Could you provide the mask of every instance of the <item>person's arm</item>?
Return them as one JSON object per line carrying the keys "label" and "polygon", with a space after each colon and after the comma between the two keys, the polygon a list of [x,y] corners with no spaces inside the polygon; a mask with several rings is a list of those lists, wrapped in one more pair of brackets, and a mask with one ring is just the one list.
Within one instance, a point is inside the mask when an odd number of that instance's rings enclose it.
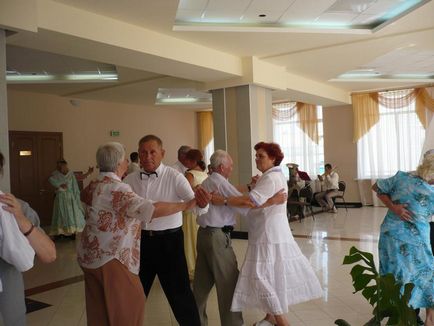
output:
{"label": "person's arm", "polygon": [[82,181],[86,179],[87,177],[93,173],[94,169],[94,167],[89,167],[87,172],[83,174],[77,175],[76,178],[78,181]]}
{"label": "person's arm", "polygon": [[412,219],[412,213],[408,210],[406,209],[407,205],[405,204],[397,204],[393,203],[393,202],[388,194],[379,192],[379,189],[376,182],[372,187],[372,191],[376,192],[378,198],[383,202],[385,206],[401,219],[405,221],[411,221]]}
{"label": "person's arm", "polygon": [[156,218],[160,217],[174,214],[180,211],[188,210],[192,208],[196,205],[196,201],[197,200],[193,199],[191,201],[185,202],[174,203],[170,202],[159,202],[153,203],[154,208],[154,212],[153,213],[152,218]]}
{"label": "person's arm", "polygon": [[17,200],[12,194],[4,194],[0,196],[0,202],[8,206],[3,206],[4,209],[14,215],[18,225],[19,229],[27,238],[31,246],[35,250],[36,255],[41,261],[45,263],[49,263],[53,262],[56,258],[56,249],[54,244],[52,240],[43,232],[39,228],[34,226],[25,216],[22,211],[20,203]]}
{"label": "person's arm", "polygon": [[193,173],[187,172],[186,171],[185,176],[189,183],[192,189],[193,189],[194,176],[191,174]]}
{"label": "person's arm", "polygon": [[245,195],[241,196],[237,196],[225,197],[219,194],[215,193],[212,194],[212,204],[218,206],[227,205],[225,206],[248,208],[263,208],[271,206],[285,203],[287,199],[287,195],[282,188],[281,190],[268,199],[264,204],[258,207],[255,204],[250,197]]}

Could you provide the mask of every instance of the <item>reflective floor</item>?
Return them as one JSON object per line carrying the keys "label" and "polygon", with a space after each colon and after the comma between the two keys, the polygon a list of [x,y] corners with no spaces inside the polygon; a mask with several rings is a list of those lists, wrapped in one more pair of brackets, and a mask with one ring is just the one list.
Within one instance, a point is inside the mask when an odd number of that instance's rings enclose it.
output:
{"label": "reflective floor", "polygon": [[[341,318],[345,319],[353,326],[361,326],[370,319],[372,308],[359,293],[354,295],[349,272],[352,266],[342,266],[342,260],[352,246],[374,253],[377,261],[377,250],[379,227],[386,212],[384,208],[365,207],[357,209],[348,209],[340,208],[337,214],[325,213],[316,215],[314,220],[310,217],[305,218],[301,223],[297,221],[290,224],[294,236],[302,251],[310,261],[324,288],[324,298],[292,306],[288,314],[288,319],[291,326],[307,325],[311,326],[334,325],[334,320]],[[28,298],[52,305],[28,314],[28,325],[51,325],[55,326],[86,325],[84,286],[81,275],[81,271],[76,262],[75,242],[71,240],[62,240],[57,242],[58,258],[55,263],[48,265],[37,264],[35,268],[25,274],[25,280]],[[146,304],[145,326],[178,325],[171,311],[160,285],[157,281],[153,287]],[[209,326],[220,325],[215,291],[212,291],[208,305]],[[240,265],[242,263],[248,240],[234,240],[233,245]],[[251,310],[243,312],[245,324],[250,325],[263,318],[263,312]]]}

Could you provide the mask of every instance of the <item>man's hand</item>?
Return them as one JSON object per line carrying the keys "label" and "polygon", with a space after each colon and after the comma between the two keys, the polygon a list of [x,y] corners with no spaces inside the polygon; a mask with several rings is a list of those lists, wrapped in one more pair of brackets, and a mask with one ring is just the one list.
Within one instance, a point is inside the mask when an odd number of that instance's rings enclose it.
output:
{"label": "man's hand", "polygon": [[279,191],[267,200],[273,205],[275,205],[284,204],[287,200],[288,196],[284,189],[283,188]]}
{"label": "man's hand", "polygon": [[206,191],[206,190],[199,186],[195,188],[195,193],[196,205],[202,208],[206,207],[211,200],[212,199],[212,195]]}

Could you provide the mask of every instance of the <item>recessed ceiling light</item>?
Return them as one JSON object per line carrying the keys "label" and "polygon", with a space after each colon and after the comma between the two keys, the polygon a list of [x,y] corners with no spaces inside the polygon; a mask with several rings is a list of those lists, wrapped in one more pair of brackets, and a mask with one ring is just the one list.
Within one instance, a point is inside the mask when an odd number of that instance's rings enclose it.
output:
{"label": "recessed ceiling light", "polygon": [[266,14],[260,14],[257,16],[263,18],[267,16]]}

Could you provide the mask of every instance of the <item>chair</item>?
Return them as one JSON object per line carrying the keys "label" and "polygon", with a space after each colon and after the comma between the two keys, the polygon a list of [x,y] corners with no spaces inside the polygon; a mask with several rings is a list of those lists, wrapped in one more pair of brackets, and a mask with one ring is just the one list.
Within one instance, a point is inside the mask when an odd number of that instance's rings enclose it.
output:
{"label": "chair", "polygon": [[346,188],[346,184],[345,181],[339,181],[338,185],[339,187],[339,195],[334,197],[333,200],[333,201],[336,207],[336,201],[337,199],[341,199],[343,203],[346,210],[347,211],[348,211],[346,203],[344,197],[345,192]]}
{"label": "chair", "polygon": [[299,215],[299,219],[300,223],[304,216],[304,207],[308,208],[314,220],[314,212],[312,206],[313,193],[310,186],[306,186],[299,191],[294,190],[291,195],[288,199],[287,204],[287,210],[290,215],[291,216],[296,213]]}

